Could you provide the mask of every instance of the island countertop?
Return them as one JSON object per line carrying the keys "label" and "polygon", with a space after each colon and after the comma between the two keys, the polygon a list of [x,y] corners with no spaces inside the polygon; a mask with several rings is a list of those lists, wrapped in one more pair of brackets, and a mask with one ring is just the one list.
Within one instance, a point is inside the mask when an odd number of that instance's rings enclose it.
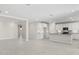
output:
{"label": "island countertop", "polygon": [[68,43],[72,43],[72,34],[64,34],[54,33],[50,33],[49,36],[49,40],[55,41],[58,42]]}

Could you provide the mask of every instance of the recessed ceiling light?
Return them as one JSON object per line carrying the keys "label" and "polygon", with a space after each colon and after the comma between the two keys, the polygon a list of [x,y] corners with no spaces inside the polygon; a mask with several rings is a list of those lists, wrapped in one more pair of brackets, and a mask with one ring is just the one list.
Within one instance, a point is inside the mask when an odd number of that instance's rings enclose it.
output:
{"label": "recessed ceiling light", "polygon": [[9,11],[5,11],[6,15],[8,12]]}
{"label": "recessed ceiling light", "polygon": [[75,10],[72,10],[72,12],[75,12]]}
{"label": "recessed ceiling light", "polygon": [[71,17],[69,18],[73,21],[74,20],[73,17]]}

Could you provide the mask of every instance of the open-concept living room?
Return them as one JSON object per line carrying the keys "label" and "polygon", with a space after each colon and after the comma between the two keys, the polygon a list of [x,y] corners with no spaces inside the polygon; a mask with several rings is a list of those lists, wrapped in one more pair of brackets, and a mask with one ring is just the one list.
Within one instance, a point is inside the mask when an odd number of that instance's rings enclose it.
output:
{"label": "open-concept living room", "polygon": [[0,55],[79,55],[79,4],[0,4]]}

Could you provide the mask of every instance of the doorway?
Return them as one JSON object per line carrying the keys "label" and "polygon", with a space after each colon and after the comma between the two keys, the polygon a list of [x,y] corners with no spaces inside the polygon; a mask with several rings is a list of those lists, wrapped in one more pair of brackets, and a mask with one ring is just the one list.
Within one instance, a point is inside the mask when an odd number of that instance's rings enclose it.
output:
{"label": "doorway", "polygon": [[18,25],[18,39],[21,40],[25,41],[26,39],[26,22],[20,22]]}
{"label": "doorway", "polygon": [[23,31],[23,27],[20,23],[18,26],[18,36],[19,40],[21,38],[23,38],[22,31]]}
{"label": "doorway", "polygon": [[48,37],[48,27],[46,26],[47,27],[43,27],[43,37],[44,39],[48,39],[49,35]]}
{"label": "doorway", "polygon": [[48,28],[49,28],[47,23],[40,23],[42,22],[38,23],[38,29],[37,30],[38,34],[38,38],[41,39],[48,39],[48,31],[49,33]]}

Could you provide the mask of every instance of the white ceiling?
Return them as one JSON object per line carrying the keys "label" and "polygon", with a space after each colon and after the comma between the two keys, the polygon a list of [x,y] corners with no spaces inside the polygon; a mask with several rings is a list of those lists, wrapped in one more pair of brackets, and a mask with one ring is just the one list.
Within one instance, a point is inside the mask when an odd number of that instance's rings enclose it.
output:
{"label": "white ceiling", "polygon": [[[39,19],[43,20],[44,18],[44,20],[48,19],[52,19],[52,18],[57,16],[57,17],[61,15],[61,16],[67,14],[67,13],[71,13],[73,9],[74,11],[79,10],[79,4],[33,4],[29,5],[23,4],[0,4],[0,8],[1,12],[0,14],[8,15],[13,16],[19,17],[22,18],[26,18],[27,17],[32,19],[30,20],[34,19],[32,20],[41,20]],[[7,13],[7,11],[8,11],[8,12]]]}

